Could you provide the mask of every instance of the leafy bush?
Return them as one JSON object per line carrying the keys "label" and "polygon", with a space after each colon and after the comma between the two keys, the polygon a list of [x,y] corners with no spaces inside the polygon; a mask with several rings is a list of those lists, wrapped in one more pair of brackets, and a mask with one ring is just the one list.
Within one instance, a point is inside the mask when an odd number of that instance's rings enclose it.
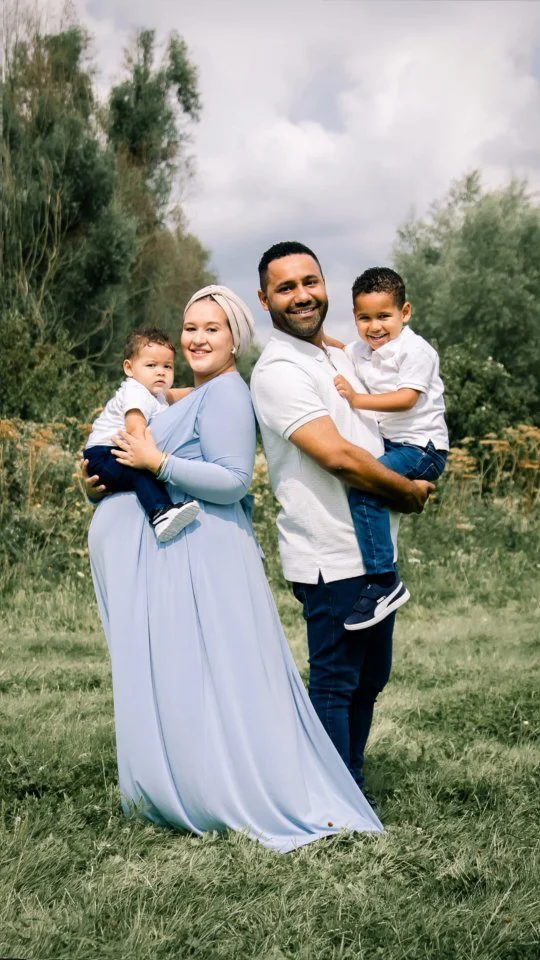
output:
{"label": "leafy bush", "polygon": [[[453,185],[444,199],[432,205],[426,218],[410,220],[400,228],[394,250],[395,265],[405,278],[418,332],[438,344],[443,356],[451,346],[458,352],[449,354],[448,390],[455,395],[465,380],[466,357],[470,360],[471,391],[483,406],[489,402],[488,391],[492,382],[506,405],[501,423],[481,415],[474,427],[475,436],[483,430],[497,430],[511,422],[523,421],[531,413],[536,423],[540,420],[540,204],[525,183],[513,180],[501,189],[490,191],[483,189],[479,173],[475,171]],[[504,419],[522,400],[527,401],[515,420]],[[502,364],[513,379],[512,383],[493,367],[493,362]],[[463,398],[472,413],[473,395]],[[457,383],[453,386],[452,375],[456,366]],[[456,427],[455,440],[463,436]]]}
{"label": "leafy bush", "polygon": [[530,512],[538,503],[540,492],[540,428],[527,424],[519,424],[515,427],[507,427],[498,437],[494,432],[482,438],[465,437],[459,446],[451,448],[442,489],[446,500],[459,506],[474,498],[487,497],[493,500],[506,498],[513,502],[518,502],[524,512]]}
{"label": "leafy bush", "polygon": [[479,347],[456,345],[447,348],[441,357],[441,372],[445,385],[446,416],[451,442],[455,443],[465,437],[481,438],[489,433],[500,434],[504,428],[528,419],[530,412],[530,401],[535,386],[532,377],[525,381],[513,379],[502,363],[496,361],[491,357],[484,358]]}
{"label": "leafy bush", "polygon": [[80,448],[88,432],[88,425],[80,424],[72,417],[62,423],[38,424],[16,420],[0,420],[0,585],[7,592],[15,586],[22,569],[27,579],[42,577],[53,580],[66,573],[87,568],[86,534],[91,511],[81,491],[78,466]]}

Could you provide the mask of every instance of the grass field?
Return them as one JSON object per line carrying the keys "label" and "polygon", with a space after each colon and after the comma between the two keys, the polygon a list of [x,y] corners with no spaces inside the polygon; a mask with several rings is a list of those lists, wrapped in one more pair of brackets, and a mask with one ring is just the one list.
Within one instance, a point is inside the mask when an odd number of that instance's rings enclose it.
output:
{"label": "grass field", "polygon": [[[403,572],[414,599],[398,616],[394,675],[381,699],[371,739],[367,775],[371,791],[379,798],[386,833],[381,837],[345,836],[323,841],[286,856],[275,855],[240,835],[191,837],[126,820],[119,810],[109,663],[83,562],[54,586],[20,573],[6,600],[0,635],[1,754],[0,956],[33,960],[124,958],[225,958],[229,960],[374,960],[536,960],[540,959],[539,766],[538,522],[503,507],[404,523]],[[280,582],[274,565],[273,583],[290,644],[305,677],[304,627],[298,605]]]}

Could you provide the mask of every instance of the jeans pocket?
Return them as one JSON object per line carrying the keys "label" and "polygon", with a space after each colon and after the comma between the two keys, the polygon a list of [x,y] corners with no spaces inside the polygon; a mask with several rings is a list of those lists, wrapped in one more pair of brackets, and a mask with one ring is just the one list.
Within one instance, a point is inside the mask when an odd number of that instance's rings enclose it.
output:
{"label": "jeans pocket", "polygon": [[420,450],[419,449],[416,458],[413,454],[413,448],[411,447],[407,454],[407,465],[403,475],[410,479],[420,479],[422,474],[427,467],[430,459],[425,453]]}
{"label": "jeans pocket", "polygon": [[445,466],[446,458],[442,456],[435,450],[425,453],[419,465],[416,479],[421,479],[433,482],[440,478]]}

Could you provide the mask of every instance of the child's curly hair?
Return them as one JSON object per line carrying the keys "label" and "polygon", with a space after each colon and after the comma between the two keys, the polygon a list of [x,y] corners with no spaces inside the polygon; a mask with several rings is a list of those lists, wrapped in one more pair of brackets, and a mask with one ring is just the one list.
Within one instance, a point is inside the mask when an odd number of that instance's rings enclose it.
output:
{"label": "child's curly hair", "polygon": [[167,333],[157,328],[149,327],[139,329],[131,332],[127,337],[124,348],[124,360],[130,360],[138,354],[141,348],[151,343],[166,346],[176,355],[176,347]]}

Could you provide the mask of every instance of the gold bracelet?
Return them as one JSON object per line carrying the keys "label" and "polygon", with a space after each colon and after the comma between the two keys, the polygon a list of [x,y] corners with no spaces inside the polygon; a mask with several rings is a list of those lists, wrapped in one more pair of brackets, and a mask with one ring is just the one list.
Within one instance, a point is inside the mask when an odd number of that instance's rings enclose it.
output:
{"label": "gold bracelet", "polygon": [[169,455],[167,452],[163,452],[161,458],[160,463],[157,470],[155,474],[156,479],[159,479],[161,475],[165,465],[168,459]]}

